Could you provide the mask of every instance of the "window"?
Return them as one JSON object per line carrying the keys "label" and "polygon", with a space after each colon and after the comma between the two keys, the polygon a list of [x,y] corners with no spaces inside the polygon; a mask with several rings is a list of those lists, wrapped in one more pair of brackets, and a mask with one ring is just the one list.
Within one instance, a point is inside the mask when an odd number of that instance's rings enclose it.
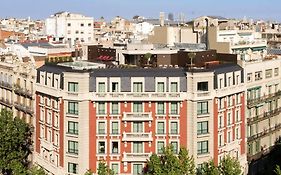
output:
{"label": "window", "polygon": [[142,168],[143,170],[142,164],[133,164],[133,175],[138,175],[142,174]]}
{"label": "window", "polygon": [[143,106],[142,102],[133,102],[133,112],[143,112]]}
{"label": "window", "polygon": [[68,23],[67,26],[70,27],[71,25],[71,23]]}
{"label": "window", "polygon": [[258,81],[256,80],[261,80],[262,78],[262,71],[257,71],[259,72],[255,72],[255,80]]}
{"label": "window", "polygon": [[219,146],[222,146],[223,145],[222,141],[224,140],[222,140],[223,138],[221,133],[219,136]]}
{"label": "window", "polygon": [[98,85],[98,92],[103,93],[106,91],[105,88],[105,82],[99,82]]}
{"label": "window", "polygon": [[231,113],[228,113],[227,116],[227,125],[231,125]]}
{"label": "window", "polygon": [[228,86],[231,86],[233,82],[232,79],[232,77],[228,77]]}
{"label": "window", "polygon": [[134,82],[133,85],[133,92],[143,92],[143,87],[141,86],[143,86],[142,83],[143,82]]}
{"label": "window", "polygon": [[236,136],[236,139],[239,139],[240,138],[239,133],[239,127],[237,127],[235,132]]}
{"label": "window", "polygon": [[78,142],[76,141],[68,141],[68,153],[77,154],[78,154]]}
{"label": "window", "polygon": [[119,92],[119,91],[118,88],[119,90],[118,85],[119,87],[118,83],[119,82],[112,82],[112,92]]}
{"label": "window", "polygon": [[68,102],[68,112],[69,114],[73,114],[78,115],[78,102]]}
{"label": "window", "polygon": [[171,87],[170,92],[178,92],[178,83],[176,82],[171,82]]}
{"label": "window", "polygon": [[157,102],[157,113],[158,115],[162,115],[166,112],[163,111],[165,110],[164,107],[164,102]]}
{"label": "window", "polygon": [[171,102],[171,109],[170,114],[178,114],[178,102]]}
{"label": "window", "polygon": [[279,74],[279,68],[275,68],[274,71],[274,76],[278,76]]}
{"label": "window", "polygon": [[197,90],[200,91],[208,91],[208,82],[198,82],[197,85]]}
{"label": "window", "polygon": [[236,112],[236,122],[240,121],[240,111],[238,109]]}
{"label": "window", "polygon": [[88,23],[88,27],[91,27],[91,23]]}
{"label": "window", "polygon": [[78,132],[78,122],[68,121],[68,133],[71,134],[76,134],[77,136]]}
{"label": "window", "polygon": [[204,121],[202,122],[198,122],[197,125],[197,133],[198,135],[203,134],[207,134],[208,132],[208,121]]}
{"label": "window", "polygon": [[84,27],[84,23],[80,23],[82,24],[79,26]]}
{"label": "window", "polygon": [[164,145],[165,142],[163,141],[158,141],[157,144],[157,152],[158,154],[162,154],[163,153]]}
{"label": "window", "polygon": [[68,165],[68,173],[77,174],[78,172],[78,164],[72,163],[69,162]]}
{"label": "window", "polygon": [[[79,34],[79,31],[77,30],[74,32],[77,34]],[[76,38],[76,40],[79,40],[79,38]]]}
{"label": "window", "polygon": [[272,69],[267,69],[265,72],[265,78],[271,78],[272,76]]}
{"label": "window", "polygon": [[236,85],[239,85],[240,83],[240,75],[236,75]]}
{"label": "window", "polygon": [[114,154],[118,154],[119,152],[119,146],[118,142],[112,142],[112,153]]}
{"label": "window", "polygon": [[223,79],[221,77],[219,80],[219,88],[222,88],[223,86]]}
{"label": "window", "polygon": [[100,115],[105,115],[106,114],[105,107],[105,102],[98,102],[97,105],[97,114]]}
{"label": "window", "polygon": [[227,140],[229,144],[231,141],[231,132],[230,130],[227,134]]}
{"label": "window", "polygon": [[98,134],[105,134],[105,129],[106,131],[105,127],[105,123],[103,120],[102,122],[98,122]]}
{"label": "window", "polygon": [[78,92],[78,83],[76,82],[68,82],[68,91],[71,92]]}
{"label": "window", "polygon": [[136,133],[142,133],[143,131],[143,122],[133,122],[133,132]]}
{"label": "window", "polygon": [[112,124],[111,134],[116,134],[114,135],[119,134],[119,126],[118,128],[119,124],[118,122],[112,122],[111,126]]}
{"label": "window", "polygon": [[219,107],[218,105],[219,109],[223,109],[224,107],[224,98],[219,98],[219,105],[218,103]]}
{"label": "window", "polygon": [[252,80],[252,73],[248,73],[247,76],[247,82],[251,82]]}
{"label": "window", "polygon": [[117,163],[112,163],[111,168],[113,170],[114,174],[119,174],[119,164]]}
{"label": "window", "polygon": [[219,116],[219,128],[222,128],[224,126],[223,121],[223,116]]}
{"label": "window", "polygon": [[197,142],[197,153],[200,154],[204,154],[208,153],[208,141],[199,141],[201,142]]}
{"label": "window", "polygon": [[165,132],[165,123],[163,122],[157,122],[157,134],[164,134]]}
{"label": "window", "polygon": [[207,114],[208,112],[208,102],[207,101],[205,102],[198,102],[197,105],[197,113],[198,115],[203,114]]}
{"label": "window", "polygon": [[133,153],[143,153],[143,142],[133,142]]}
{"label": "window", "polygon": [[176,154],[178,154],[178,142],[176,142],[172,141],[171,144],[173,149],[173,153]]}
{"label": "window", "polygon": [[171,134],[178,134],[178,122],[171,122],[171,126],[170,131]]}
{"label": "window", "polygon": [[119,114],[119,107],[118,102],[112,102],[111,105],[111,114],[115,114],[115,115]]}
{"label": "window", "polygon": [[157,82],[157,92],[164,92],[164,88],[165,90],[164,86],[164,82]]}
{"label": "window", "polygon": [[98,153],[101,154],[105,154],[105,142],[103,141],[99,141],[98,144]]}

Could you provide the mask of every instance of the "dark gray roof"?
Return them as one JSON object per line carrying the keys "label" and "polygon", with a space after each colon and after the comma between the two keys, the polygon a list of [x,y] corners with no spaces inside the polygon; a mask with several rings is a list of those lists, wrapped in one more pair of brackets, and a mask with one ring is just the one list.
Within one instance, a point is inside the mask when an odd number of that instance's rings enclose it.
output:
{"label": "dark gray roof", "polygon": [[39,43],[35,42],[33,43],[21,43],[21,45],[27,49],[29,47],[36,46],[44,48],[64,48],[62,47],[54,46],[46,42],[37,42]]}
{"label": "dark gray roof", "polygon": [[42,66],[37,69],[37,71],[42,71],[58,74],[62,74],[64,72],[70,72],[74,70],[70,67],[55,65],[50,64],[46,64]]}
{"label": "dark gray roof", "polygon": [[281,49],[267,49],[267,53],[273,55],[281,55]]}
{"label": "dark gray roof", "polygon": [[228,72],[233,72],[241,70],[243,70],[243,68],[237,64],[229,63],[224,63],[226,64],[221,64],[217,66],[211,67],[210,70],[213,70],[215,74],[227,73]]}
{"label": "dark gray roof", "polygon": [[118,68],[109,68],[105,69],[95,69],[91,72],[90,76],[95,77],[185,77],[186,75],[186,70],[183,68],[126,68],[122,69]]}

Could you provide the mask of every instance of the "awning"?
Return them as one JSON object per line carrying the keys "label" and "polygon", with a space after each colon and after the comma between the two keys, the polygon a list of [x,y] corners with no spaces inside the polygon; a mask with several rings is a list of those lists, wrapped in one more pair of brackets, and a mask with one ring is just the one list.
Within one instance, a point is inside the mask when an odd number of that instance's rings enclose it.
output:
{"label": "awning", "polygon": [[97,60],[104,61],[112,61],[113,59],[113,57],[112,56],[108,56],[102,55],[98,57]]}

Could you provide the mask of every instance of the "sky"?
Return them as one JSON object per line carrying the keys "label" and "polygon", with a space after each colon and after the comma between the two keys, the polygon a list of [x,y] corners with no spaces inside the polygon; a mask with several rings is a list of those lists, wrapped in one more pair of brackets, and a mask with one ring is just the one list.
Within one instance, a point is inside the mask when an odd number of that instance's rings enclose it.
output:
{"label": "sky", "polygon": [[281,0],[9,0],[7,1],[2,1],[0,5],[0,18],[14,17],[19,18],[24,18],[31,17],[31,19],[44,19],[57,12],[64,11],[79,13],[96,18],[105,17],[106,20],[110,20],[113,16],[121,16],[130,20],[135,15],[144,16],[148,18],[159,18],[159,12],[173,13],[175,18],[177,17],[179,13],[184,13],[188,21],[196,17],[204,15],[213,15],[231,18],[241,18],[245,17],[255,19],[272,20],[281,21]]}

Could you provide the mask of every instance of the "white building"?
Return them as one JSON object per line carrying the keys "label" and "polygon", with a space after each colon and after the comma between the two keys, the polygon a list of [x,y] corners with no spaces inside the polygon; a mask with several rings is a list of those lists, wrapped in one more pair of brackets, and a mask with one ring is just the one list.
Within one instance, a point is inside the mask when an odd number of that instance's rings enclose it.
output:
{"label": "white building", "polygon": [[93,39],[94,34],[93,33],[93,18],[91,17],[87,17],[80,14],[75,14],[67,12],[61,12],[53,15],[49,18],[46,19],[46,35],[53,37],[53,41],[56,41],[68,43],[72,46],[76,45],[76,41],[82,42],[91,42]]}

